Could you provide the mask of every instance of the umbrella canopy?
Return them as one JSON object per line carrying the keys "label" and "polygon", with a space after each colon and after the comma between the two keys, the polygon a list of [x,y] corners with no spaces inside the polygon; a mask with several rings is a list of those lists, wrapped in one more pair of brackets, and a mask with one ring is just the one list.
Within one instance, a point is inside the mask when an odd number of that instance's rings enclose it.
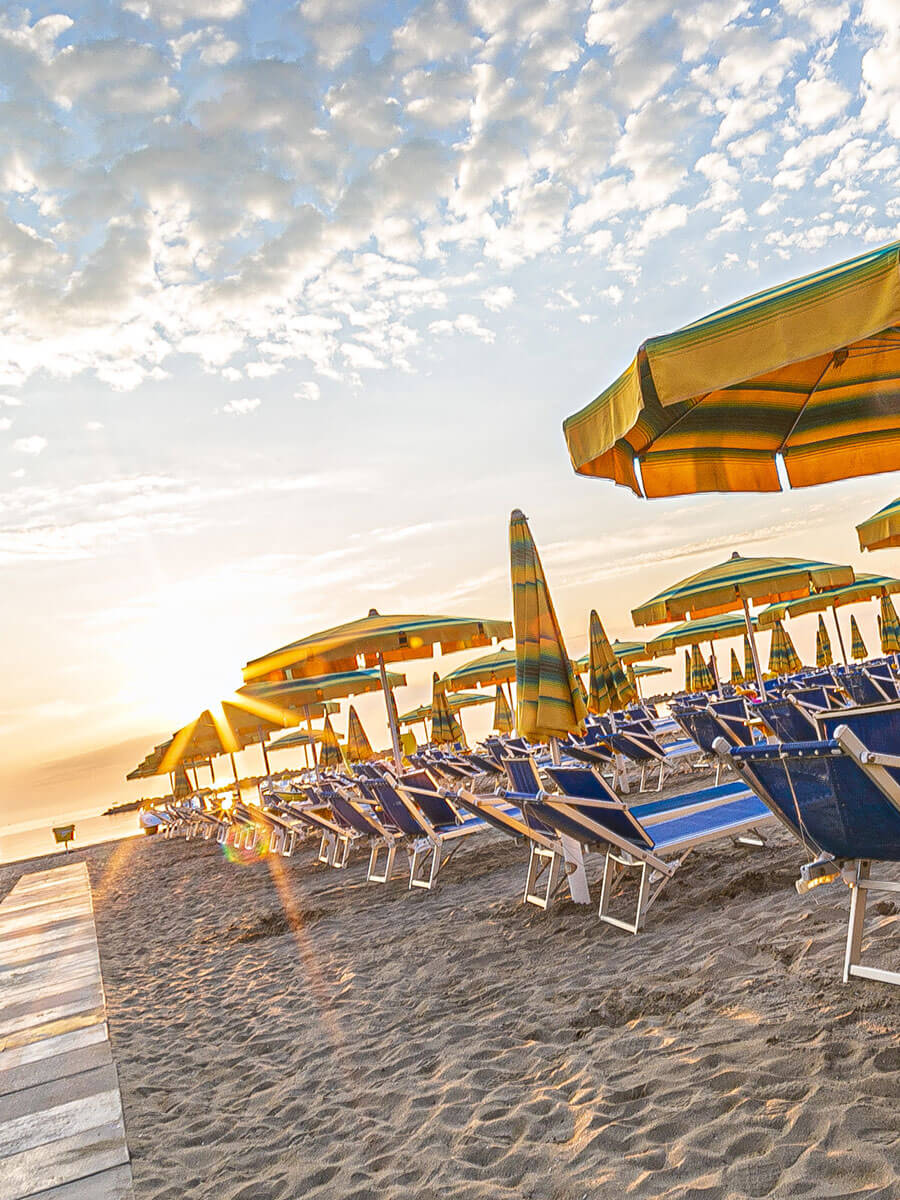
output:
{"label": "umbrella canopy", "polygon": [[899,497],[856,527],[861,550],[874,550],[900,546],[900,499]]}
{"label": "umbrella canopy", "polygon": [[347,759],[351,762],[367,762],[375,758],[375,754],[355,707],[351,703],[348,713],[348,728],[346,750]]}
{"label": "umbrella canopy", "polygon": [[583,728],[585,711],[574,668],[565,646],[548,589],[541,562],[524,514],[516,509],[510,516],[511,579],[516,647],[517,727],[519,735],[534,740],[563,737]]}
{"label": "umbrella canopy", "polygon": [[730,681],[733,686],[741,686],[744,682],[744,677],[736,651],[732,648],[730,654]]}
{"label": "umbrella canopy", "polygon": [[565,421],[564,430],[573,466],[581,474],[608,478],[648,497],[712,491],[780,491],[777,460],[781,456],[791,487],[803,486],[895,469],[900,453],[900,243],[895,243],[838,265],[744,299],[671,334],[644,341],[628,369],[591,403]]}
{"label": "umbrella canopy", "polygon": [[493,721],[493,729],[500,734],[508,734],[514,731],[514,720],[512,711],[503,690],[498,684],[495,690]]}
{"label": "umbrella canopy", "polygon": [[[468,692],[447,696],[448,705],[453,714],[464,708],[492,702],[493,697],[487,693]],[[398,719],[400,725],[410,725],[419,722],[431,721],[433,717],[433,705],[429,703],[418,707],[400,715]]]}
{"label": "umbrella canopy", "polygon": [[695,692],[702,692],[715,690],[715,681],[712,673],[701,652],[699,645],[695,643],[691,647],[690,674],[690,691]]}
{"label": "umbrella canopy", "polygon": [[850,621],[851,639],[851,655],[854,660],[863,660],[868,658],[868,652],[859,629],[855,616],[851,615]]}
{"label": "umbrella canopy", "polygon": [[445,687],[436,673],[433,680],[433,693],[431,709],[431,743],[435,745],[464,743],[464,735],[461,725],[451,710]]}
{"label": "umbrella canopy", "polygon": [[777,676],[791,674],[801,669],[802,664],[790,637],[779,620],[773,628],[770,650],[768,672],[769,676]]}
{"label": "umbrella canopy", "polygon": [[588,710],[596,715],[600,715],[608,711],[621,709],[637,699],[637,691],[633,681],[629,680],[625,670],[613,651],[596,610],[592,610],[590,615],[589,636],[590,687],[587,705]]}
{"label": "umbrella canopy", "polygon": [[884,654],[900,653],[900,624],[897,613],[890,596],[883,594],[880,605],[880,627],[881,647]]}
{"label": "umbrella canopy", "polygon": [[345,765],[338,738],[331,724],[330,716],[326,715],[321,734],[321,750],[319,758],[319,766],[324,769],[339,770]]}
{"label": "umbrella canopy", "polygon": [[501,647],[495,651],[463,665],[443,677],[448,694],[472,687],[486,687],[496,684],[507,683],[515,679],[515,651]]}
{"label": "umbrella canopy", "polygon": [[173,770],[177,764],[198,759],[212,758],[224,754],[232,755],[252,743],[262,741],[265,734],[276,728],[287,728],[298,724],[299,718],[297,714],[266,699],[237,693],[230,699],[203,711],[197,718],[176,732],[160,759],[156,773],[163,774]]}
{"label": "umbrella canopy", "polygon": [[[282,707],[303,710],[303,715],[307,717],[306,708],[310,709],[309,715],[313,717],[326,715],[327,711],[337,711],[337,705],[327,709],[323,706],[329,701],[382,690],[381,672],[377,669],[364,669],[337,672],[324,675],[312,675],[298,679],[254,682],[244,685],[239,691],[238,695],[269,701]],[[405,675],[393,672],[386,672],[388,684],[392,689],[406,685]]]}
{"label": "umbrella canopy", "polygon": [[613,653],[623,664],[628,665],[646,657],[646,643],[638,640],[624,640],[616,639],[612,644]]}
{"label": "umbrella canopy", "polygon": [[753,655],[749,640],[745,633],[743,641],[744,643],[744,683],[752,683],[755,669]]}
{"label": "umbrella canopy", "polygon": [[819,613],[816,637],[816,664],[817,668],[823,668],[831,665],[833,661],[832,649],[829,636],[826,629],[822,615]]}
{"label": "umbrella canopy", "polygon": [[[785,607],[785,615],[795,617],[824,610],[867,601],[877,597],[900,592],[900,579],[880,575],[860,573],[856,575],[854,581],[847,585],[830,589],[789,602]],[[772,609],[768,609],[759,615],[759,625],[763,626],[772,621],[766,617]]]}
{"label": "umbrella canopy", "polygon": [[629,665],[628,670],[634,677],[646,677],[664,674],[665,673],[671,673],[672,668],[657,665],[645,664],[636,664],[634,665]]}
{"label": "umbrella canopy", "polygon": [[322,730],[303,730],[297,729],[269,743],[269,751],[281,750],[312,746],[321,742],[323,738]]}
{"label": "umbrella canopy", "polygon": [[746,628],[743,615],[735,613],[727,613],[685,621],[658,635],[646,643],[646,650],[648,657],[659,657],[671,654],[679,647],[697,642],[711,641],[732,637],[740,637]]}

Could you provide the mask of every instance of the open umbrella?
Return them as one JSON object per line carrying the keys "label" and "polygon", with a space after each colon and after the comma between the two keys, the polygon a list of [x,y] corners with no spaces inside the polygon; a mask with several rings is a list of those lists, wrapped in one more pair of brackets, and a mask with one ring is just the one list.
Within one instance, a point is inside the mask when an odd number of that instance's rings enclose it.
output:
{"label": "open umbrella", "polygon": [[733,686],[738,687],[744,683],[744,677],[736,651],[732,648],[730,652],[730,681]]}
{"label": "open umbrella", "polygon": [[498,684],[495,691],[493,722],[493,729],[500,734],[508,734],[514,731],[514,717],[507,698],[500,685]]}
{"label": "open umbrella", "polygon": [[715,691],[716,683],[712,673],[702,654],[699,645],[695,643],[691,646],[690,673],[690,691],[695,692]]}
{"label": "open umbrella", "polygon": [[245,683],[266,679],[297,679],[328,672],[349,671],[361,666],[377,667],[381,675],[396,767],[402,766],[402,752],[395,706],[392,702],[385,664],[431,657],[437,645],[444,654],[486,646],[512,634],[510,622],[451,616],[412,615],[381,615],[373,608],[366,616],[300,639],[247,663],[243,672]]}
{"label": "open umbrella", "polygon": [[861,550],[874,550],[900,546],[900,499],[899,497],[856,527]]}
{"label": "open umbrella", "polygon": [[564,430],[573,466],[578,473],[608,478],[646,496],[667,496],[709,491],[780,491],[777,461],[780,457],[790,485],[796,487],[896,469],[900,456],[900,245],[895,243],[740,301],[675,332],[643,342],[629,368],[591,403],[565,421]]}
{"label": "open umbrella", "polygon": [[348,711],[348,727],[346,747],[346,757],[351,762],[368,762],[375,758],[375,754],[355,707],[351,704]]}
{"label": "open umbrella", "polygon": [[868,652],[859,629],[855,616],[851,615],[850,621],[851,639],[851,655],[854,660],[863,660],[868,658]]}
{"label": "open umbrella", "polygon": [[[900,579],[880,575],[859,573],[850,584],[818,592],[790,602],[784,606],[784,612],[792,618],[831,608],[843,658],[846,663],[847,658],[837,612],[838,607],[863,602],[894,593],[900,592]],[[762,626],[770,622],[772,609],[760,614],[758,623]]]}
{"label": "open umbrella", "polygon": [[534,740],[550,739],[552,752],[558,756],[557,739],[583,729],[585,711],[574,668],[565,646],[547,585],[539,555],[523,512],[516,510],[510,515],[511,580],[516,648],[517,730],[519,735]]}
{"label": "open umbrella", "polygon": [[885,594],[881,597],[880,608],[880,633],[882,653],[889,654],[900,652],[900,622],[895,608],[889,595]]}
{"label": "open umbrella", "polygon": [[637,698],[637,690],[634,684],[628,677],[622,664],[613,651],[596,610],[592,610],[590,615],[589,636],[590,687],[587,705],[588,711],[598,715],[623,708]]}
{"label": "open umbrella", "polygon": [[816,664],[817,668],[823,668],[831,665],[833,660],[832,650],[830,641],[821,612],[818,617],[818,623],[816,635]]}

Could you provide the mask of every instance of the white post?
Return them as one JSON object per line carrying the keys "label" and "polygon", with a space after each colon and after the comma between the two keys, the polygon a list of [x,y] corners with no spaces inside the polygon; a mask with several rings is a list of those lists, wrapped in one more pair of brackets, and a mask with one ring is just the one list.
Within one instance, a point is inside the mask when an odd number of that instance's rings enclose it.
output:
{"label": "white post", "polygon": [[844,664],[845,665],[849,664],[842,635],[841,628],[839,623],[836,609],[836,605],[832,605],[832,612],[840,648]]}
{"label": "white post", "polygon": [[382,687],[384,693],[388,719],[391,736],[395,767],[398,773],[402,770],[402,750],[399,731],[395,718],[395,713],[386,672],[383,653],[378,651],[378,665]]}
{"label": "white post", "polygon": [[760,699],[764,700],[766,696],[765,687],[758,654],[748,600],[742,596],[743,609],[750,648],[759,691]]}

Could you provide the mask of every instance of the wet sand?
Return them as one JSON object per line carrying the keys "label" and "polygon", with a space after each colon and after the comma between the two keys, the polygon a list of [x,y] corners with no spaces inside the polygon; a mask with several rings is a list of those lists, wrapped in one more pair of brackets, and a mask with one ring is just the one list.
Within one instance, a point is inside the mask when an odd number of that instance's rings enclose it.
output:
{"label": "wet sand", "polygon": [[[409,892],[400,877],[386,886],[365,884],[365,855],[359,850],[343,873],[317,866],[310,847],[290,859],[240,860],[205,842],[147,838],[77,850],[90,866],[113,1047],[120,1078],[137,1200],[291,1200],[306,1196],[347,1200],[662,1198],[669,1200],[734,1200],[745,1197],[863,1197],[894,1200],[900,1195],[900,991],[872,982],[839,982],[849,893],[839,884],[799,898],[792,889],[803,850],[778,830],[763,851],[720,843],[696,851],[650,912],[647,929],[636,938],[598,923],[595,911],[563,902],[547,913],[519,904],[526,855],[516,844],[492,834],[460,850],[433,893]],[[866,960],[898,963],[900,943],[895,905],[882,902],[872,914]],[[0,896],[25,872],[50,865],[39,860],[0,868]],[[600,858],[588,868],[599,895]]]}

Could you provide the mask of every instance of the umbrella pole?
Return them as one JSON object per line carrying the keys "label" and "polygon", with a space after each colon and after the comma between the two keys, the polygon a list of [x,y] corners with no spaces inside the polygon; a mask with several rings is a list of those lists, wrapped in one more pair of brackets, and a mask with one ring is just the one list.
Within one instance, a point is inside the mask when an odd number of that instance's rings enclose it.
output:
{"label": "umbrella pole", "polygon": [[[317,781],[320,776],[317,749],[314,739],[311,743],[311,750],[314,770]],[[309,706],[307,705],[304,709],[307,724],[307,728],[310,734],[314,733],[311,721]]]}
{"label": "umbrella pole", "polygon": [[838,640],[844,665],[848,665],[848,660],[836,609],[836,606],[832,606],[832,612]]}
{"label": "umbrella pole", "polygon": [[266,737],[263,730],[259,729],[260,744],[264,761],[265,771],[267,778],[270,774],[270,766],[266,746]]}
{"label": "umbrella pole", "polygon": [[399,732],[395,717],[395,713],[386,672],[383,653],[378,650],[378,665],[385,701],[392,743],[395,767],[399,773],[402,769],[402,751]]}
{"label": "umbrella pole", "polygon": [[746,627],[760,698],[765,700],[766,694],[755,637],[747,598],[742,596],[742,601]]}
{"label": "umbrella pole", "polygon": [[233,751],[229,755],[233,771],[235,785],[236,803],[239,803],[241,798],[239,777]]}

